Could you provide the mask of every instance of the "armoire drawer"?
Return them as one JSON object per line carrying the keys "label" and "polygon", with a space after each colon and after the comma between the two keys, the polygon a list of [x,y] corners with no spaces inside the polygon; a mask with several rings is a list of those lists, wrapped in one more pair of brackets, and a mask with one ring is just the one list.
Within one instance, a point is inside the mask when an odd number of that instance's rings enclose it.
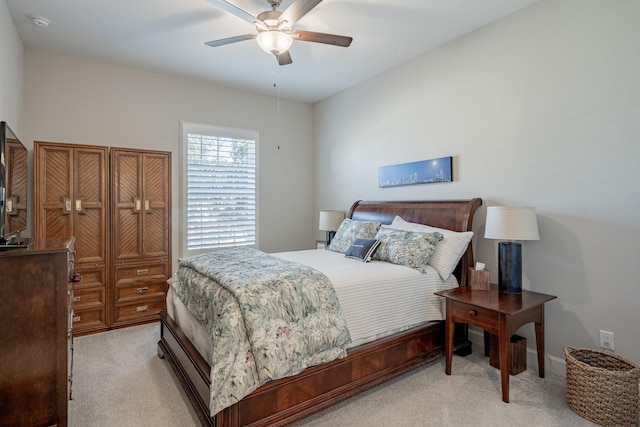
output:
{"label": "armoire drawer", "polygon": [[148,299],[148,297],[158,297],[162,298],[165,297],[168,285],[165,278],[165,280],[147,280],[137,283],[133,283],[127,286],[120,286],[116,287],[116,301],[124,303],[126,300],[139,299]]}
{"label": "armoire drawer", "polygon": [[76,307],[73,314],[73,327],[74,335],[79,335],[85,332],[88,332],[99,329],[104,329],[106,324],[105,317],[105,307],[98,307],[83,309],[79,309]]}
{"label": "armoire drawer", "polygon": [[126,322],[132,322],[141,319],[158,316],[161,311],[165,309],[165,298],[160,298],[158,299],[137,301],[135,304],[116,305],[115,314],[115,323]]}
{"label": "armoire drawer", "polygon": [[168,263],[163,261],[164,262],[137,264],[124,264],[115,266],[115,272],[114,283],[118,286],[128,286],[132,283],[139,283],[145,281],[166,281],[168,278]]}
{"label": "armoire drawer", "polygon": [[95,287],[93,288],[76,289],[73,294],[73,302],[75,311],[84,309],[100,307],[104,307],[105,303],[105,291],[104,287]]}

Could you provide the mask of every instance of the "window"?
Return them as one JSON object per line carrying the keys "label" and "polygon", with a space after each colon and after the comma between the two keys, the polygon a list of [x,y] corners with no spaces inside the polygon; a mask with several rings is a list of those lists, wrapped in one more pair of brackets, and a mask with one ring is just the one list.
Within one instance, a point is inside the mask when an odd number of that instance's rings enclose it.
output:
{"label": "window", "polygon": [[256,190],[257,186],[256,159],[258,133],[253,131],[182,122],[183,163],[183,224],[182,255],[187,256],[220,248],[256,245]]}

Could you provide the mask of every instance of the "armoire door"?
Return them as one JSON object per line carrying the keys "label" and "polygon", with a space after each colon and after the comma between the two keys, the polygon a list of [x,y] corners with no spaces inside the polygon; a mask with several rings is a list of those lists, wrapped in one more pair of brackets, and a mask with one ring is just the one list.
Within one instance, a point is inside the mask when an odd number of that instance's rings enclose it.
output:
{"label": "armoire door", "polygon": [[170,251],[169,244],[170,174],[170,153],[122,149],[112,149],[111,160],[113,212],[113,235],[114,261],[128,260],[149,257],[167,257]]}
{"label": "armoire door", "polygon": [[[6,195],[7,199],[6,212],[7,212],[5,228],[5,232],[9,231],[12,232],[25,229],[28,225],[27,200],[27,173],[28,156],[27,152],[22,145],[11,140],[8,140],[4,152],[6,165],[11,165],[8,169],[15,172],[6,177]],[[12,206],[7,205],[9,200],[11,200]]]}
{"label": "armoire door", "polygon": [[34,145],[35,193],[35,234],[37,238],[75,236],[75,270],[82,276],[82,280],[74,284],[74,333],[79,334],[104,330],[109,326],[107,309],[108,299],[106,288],[109,261],[108,216],[108,147],[103,147],[35,141]]}
{"label": "armoire door", "polygon": [[143,204],[144,208],[143,223],[143,253],[145,257],[168,257],[170,252],[169,244],[170,240],[169,236],[170,230],[169,218],[170,204],[170,156],[165,153],[145,153],[143,157]]}

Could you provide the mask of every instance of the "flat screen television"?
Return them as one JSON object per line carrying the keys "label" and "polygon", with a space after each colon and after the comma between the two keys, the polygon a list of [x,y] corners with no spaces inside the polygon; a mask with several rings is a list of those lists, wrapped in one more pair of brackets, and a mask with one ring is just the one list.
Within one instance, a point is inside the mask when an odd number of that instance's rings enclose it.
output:
{"label": "flat screen television", "polygon": [[28,200],[27,196],[28,158],[28,151],[4,120],[0,125],[0,248],[23,247],[28,246],[28,239],[21,237],[20,233],[26,229],[28,224]]}

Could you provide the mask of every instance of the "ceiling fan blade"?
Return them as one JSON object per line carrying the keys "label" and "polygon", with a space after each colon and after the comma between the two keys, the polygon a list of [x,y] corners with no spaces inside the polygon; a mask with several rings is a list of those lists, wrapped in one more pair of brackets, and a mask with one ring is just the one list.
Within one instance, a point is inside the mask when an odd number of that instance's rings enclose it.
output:
{"label": "ceiling fan blade", "polygon": [[247,40],[253,39],[257,38],[255,34],[246,34],[244,35],[236,36],[217,40],[211,41],[204,43],[208,46],[212,47],[216,47],[229,44]]}
{"label": "ceiling fan blade", "polygon": [[352,37],[344,36],[322,33],[298,30],[293,32],[292,36],[297,40],[309,42],[313,42],[326,44],[344,47],[348,47],[351,43],[353,39]]}
{"label": "ceiling fan blade", "polygon": [[228,2],[224,0],[206,0],[216,6],[244,20],[252,24],[254,24],[257,19],[256,17],[247,12]]}
{"label": "ceiling fan blade", "polygon": [[292,63],[292,59],[289,51],[287,51],[276,55],[278,62],[280,66],[287,65]]}
{"label": "ceiling fan blade", "polygon": [[283,12],[280,18],[280,21],[286,20],[291,26],[293,25],[321,2],[323,0],[296,0]]}

